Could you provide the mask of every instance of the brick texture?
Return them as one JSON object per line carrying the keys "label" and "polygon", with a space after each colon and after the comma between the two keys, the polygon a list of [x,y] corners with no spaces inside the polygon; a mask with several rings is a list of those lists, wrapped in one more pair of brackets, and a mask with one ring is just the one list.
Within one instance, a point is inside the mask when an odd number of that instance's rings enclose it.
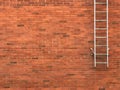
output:
{"label": "brick texture", "polygon": [[0,90],[4,90],[8,89],[9,90],[120,90],[120,29],[120,0],[109,0],[109,46],[110,50],[109,61],[109,68],[105,68],[104,66],[99,66],[103,68],[93,68],[93,58],[90,48],[93,48],[93,29],[94,25],[93,20],[93,0],[0,0]]}

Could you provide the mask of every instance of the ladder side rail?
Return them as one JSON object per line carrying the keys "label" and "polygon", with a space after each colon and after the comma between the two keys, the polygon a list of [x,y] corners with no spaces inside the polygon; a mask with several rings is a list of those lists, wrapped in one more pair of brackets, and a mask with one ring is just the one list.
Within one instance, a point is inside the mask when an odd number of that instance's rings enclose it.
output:
{"label": "ladder side rail", "polygon": [[109,26],[108,23],[109,25],[109,15],[108,17],[109,9],[108,11],[109,4],[108,0],[107,1],[107,5],[106,9],[107,13],[106,11],[107,15],[107,67],[109,67],[109,59],[108,61],[109,57],[109,49],[108,36],[108,32],[109,28],[108,30]]}
{"label": "ladder side rail", "polygon": [[96,67],[96,0],[94,0],[94,67]]}

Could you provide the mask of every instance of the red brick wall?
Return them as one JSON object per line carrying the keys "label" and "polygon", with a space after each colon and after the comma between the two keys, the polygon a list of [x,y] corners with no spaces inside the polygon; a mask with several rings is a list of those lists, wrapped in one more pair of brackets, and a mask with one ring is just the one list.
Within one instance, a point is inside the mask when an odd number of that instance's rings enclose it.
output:
{"label": "red brick wall", "polygon": [[109,0],[109,46],[110,50],[109,63],[109,68],[107,69],[102,67],[102,69],[96,68],[93,67],[93,57],[91,54],[90,48],[93,48],[93,0],[46,0],[47,2],[45,4],[45,0],[0,0],[0,86],[1,90],[5,90],[5,88],[9,88],[12,90],[23,90],[29,88],[26,90],[39,90],[43,87],[43,90],[120,90],[120,34],[119,30],[120,20],[120,0]]}

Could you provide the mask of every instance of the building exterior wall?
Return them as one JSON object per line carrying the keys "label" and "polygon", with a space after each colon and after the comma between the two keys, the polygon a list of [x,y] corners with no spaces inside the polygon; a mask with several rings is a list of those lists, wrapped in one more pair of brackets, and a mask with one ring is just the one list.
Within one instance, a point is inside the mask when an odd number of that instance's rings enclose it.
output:
{"label": "building exterior wall", "polygon": [[48,90],[120,90],[120,33],[119,29],[120,21],[120,0],[109,0],[109,46],[110,50],[109,61],[109,68],[105,68],[104,66],[98,66],[101,68],[93,68],[93,56],[89,48],[93,48],[94,41],[93,40],[93,31],[94,23],[93,18],[94,20],[93,13],[93,0],[45,0],[29,0],[0,0],[0,65],[0,90],[4,90],[4,88],[9,88],[12,90],[23,90],[27,88],[30,90],[41,90],[39,89]]}

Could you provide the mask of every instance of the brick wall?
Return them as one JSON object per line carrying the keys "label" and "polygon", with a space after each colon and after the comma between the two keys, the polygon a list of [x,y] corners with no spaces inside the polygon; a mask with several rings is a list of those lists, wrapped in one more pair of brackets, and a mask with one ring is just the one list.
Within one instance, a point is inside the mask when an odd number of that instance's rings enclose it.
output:
{"label": "brick wall", "polygon": [[0,90],[5,90],[5,88],[9,88],[11,90],[54,90],[119,90],[120,88],[120,33],[119,29],[120,21],[120,0],[109,0],[109,46],[110,50],[109,61],[109,67],[107,70],[104,66],[99,66],[103,68],[93,68],[93,57],[91,54],[90,48],[93,48],[93,0],[45,0],[28,0],[0,0]]}

